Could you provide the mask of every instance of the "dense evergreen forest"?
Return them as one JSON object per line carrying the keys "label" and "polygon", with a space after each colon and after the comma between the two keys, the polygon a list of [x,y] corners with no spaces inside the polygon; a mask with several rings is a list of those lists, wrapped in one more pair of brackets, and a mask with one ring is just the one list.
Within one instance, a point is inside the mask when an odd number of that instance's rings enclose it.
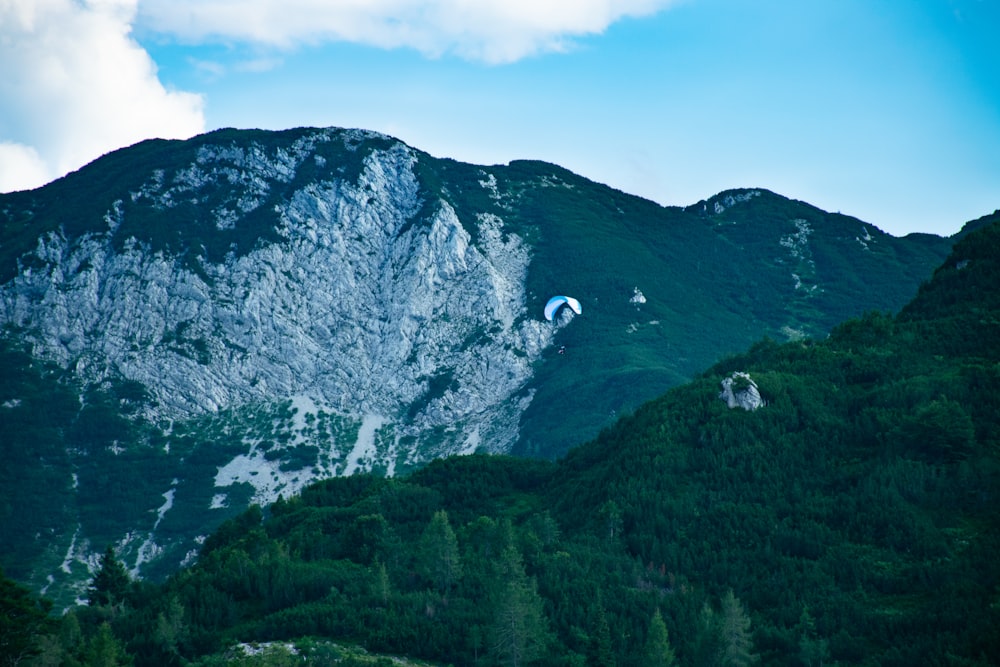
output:
{"label": "dense evergreen forest", "polygon": [[[404,655],[444,665],[1000,665],[1000,222],[965,237],[909,306],[895,316],[875,312],[843,324],[825,340],[759,344],[642,407],[556,463],[479,455],[443,459],[403,478],[354,477],[325,480],[268,508],[252,508],[205,540],[196,564],[161,583],[134,582],[109,548],[87,595],[90,604],[53,616],[46,603],[7,579],[0,584],[0,658],[7,664],[71,665],[392,664],[387,655]],[[720,381],[737,371],[750,373],[767,405],[756,410],[730,409],[719,397]],[[239,643],[257,643],[256,654],[233,649]]]}

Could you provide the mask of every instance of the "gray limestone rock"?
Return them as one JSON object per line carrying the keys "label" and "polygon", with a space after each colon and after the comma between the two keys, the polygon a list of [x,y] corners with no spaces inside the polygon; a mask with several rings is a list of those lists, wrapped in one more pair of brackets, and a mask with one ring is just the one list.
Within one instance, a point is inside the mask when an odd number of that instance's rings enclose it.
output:
{"label": "gray limestone rock", "polygon": [[[525,280],[530,259],[529,247],[494,214],[463,221],[444,199],[427,206],[415,175],[418,153],[398,141],[369,152],[357,176],[307,179],[275,206],[277,242],[260,243],[250,252],[215,263],[178,256],[131,239],[119,250],[112,238],[124,221],[121,205],[108,213],[108,231],[70,239],[55,232],[39,240],[32,266],[0,288],[0,323],[22,327],[36,354],[75,370],[86,382],[99,383],[112,376],[142,382],[155,400],[150,419],[182,419],[250,403],[305,396],[329,410],[360,419],[371,415],[394,425],[396,437],[411,443],[423,433],[447,428],[452,451],[434,452],[434,456],[481,448],[507,452],[517,436],[517,420],[530,399],[521,392],[541,352],[551,343],[554,328],[526,315]],[[298,166],[309,163],[314,145],[335,140],[356,143],[361,138],[318,130],[287,152],[203,146],[194,162],[171,180],[158,171],[132,199],[145,198],[163,210],[221,181],[231,188],[232,205],[212,209],[217,229],[239,228],[245,214],[258,208],[270,188],[293,182]]]}
{"label": "gray limestone rock", "polygon": [[725,401],[730,409],[740,407],[748,411],[752,411],[767,405],[761,396],[757,385],[747,372],[736,372],[721,381],[722,390],[718,397]]}

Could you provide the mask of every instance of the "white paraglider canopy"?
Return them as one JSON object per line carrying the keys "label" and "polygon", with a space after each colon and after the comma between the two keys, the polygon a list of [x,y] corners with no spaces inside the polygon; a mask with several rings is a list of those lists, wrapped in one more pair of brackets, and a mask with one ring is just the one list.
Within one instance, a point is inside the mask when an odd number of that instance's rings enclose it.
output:
{"label": "white paraglider canopy", "polygon": [[568,306],[577,314],[582,314],[582,309],[579,301],[574,298],[560,295],[552,297],[545,306],[544,313],[546,320],[552,321],[560,307],[564,305]]}

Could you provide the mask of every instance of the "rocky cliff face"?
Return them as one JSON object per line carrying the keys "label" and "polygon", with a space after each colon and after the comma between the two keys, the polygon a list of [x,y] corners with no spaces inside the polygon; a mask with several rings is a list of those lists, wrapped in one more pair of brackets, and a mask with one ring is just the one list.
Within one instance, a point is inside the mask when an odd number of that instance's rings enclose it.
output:
{"label": "rocky cliff face", "polygon": [[[476,451],[508,452],[518,434],[518,420],[532,393],[524,390],[533,366],[560,326],[527,314],[525,281],[532,250],[493,213],[461,220],[452,206],[419,185],[414,172],[420,156],[406,145],[366,133],[320,130],[307,135],[286,151],[204,144],[192,162],[169,174],[154,169],[140,186],[108,207],[103,228],[71,237],[62,227],[41,235],[34,250],[20,258],[18,274],[0,288],[0,325],[12,326],[36,356],[71,370],[85,385],[99,387],[119,382],[139,383],[148,394],[140,415],[158,427],[156,439],[166,451],[184,449],[185,438],[232,442],[213,479],[192,480],[179,459],[167,488],[151,489],[150,520],[112,538],[136,574],[165,553],[178,560],[190,550],[198,531],[172,546],[156,534],[165,513],[195,496],[212,498],[199,509],[225,517],[247,500],[264,504],[294,492],[314,478],[370,470],[391,474],[443,455]],[[229,185],[227,200],[211,209],[212,233],[237,233],[267,204],[269,192],[282,186],[286,193],[267,211],[276,238],[237,253],[235,247],[216,261],[192,243],[156,247],[142,236],[121,237],[143,210],[158,212],[160,225],[185,201],[204,207],[220,180]],[[355,174],[295,180],[303,164],[326,166],[316,146],[337,142],[356,152],[374,138],[382,145],[366,149]],[[92,565],[96,534],[82,535],[79,524],[66,539],[60,570],[71,575],[70,562]],[[128,442],[108,445],[116,453]]]}
{"label": "rocky cliff face", "polygon": [[[332,178],[309,181],[274,208],[278,240],[216,263],[153,248],[132,238],[116,251],[113,237],[123,222],[120,200],[106,215],[107,230],[72,239],[54,231],[39,240],[30,266],[0,289],[0,322],[20,327],[38,355],[70,368],[92,383],[118,376],[145,384],[155,400],[151,417],[178,419],[253,402],[305,396],[330,411],[360,418],[371,414],[396,425],[395,438],[416,437],[432,429],[449,429],[452,450],[508,450],[516,434],[519,401],[510,399],[525,385],[533,361],[552,340],[554,327],[526,314],[524,284],[531,250],[493,214],[462,221],[445,201],[425,202],[414,175],[415,153],[399,142],[367,154],[356,179]],[[246,184],[232,196],[235,205],[213,211],[216,228],[238,228],[272,182],[292,181],[299,164],[322,159],[309,148],[319,142],[364,140],[355,133],[319,131],[285,155],[207,145],[170,183],[157,171],[132,197],[163,211],[221,177]]]}

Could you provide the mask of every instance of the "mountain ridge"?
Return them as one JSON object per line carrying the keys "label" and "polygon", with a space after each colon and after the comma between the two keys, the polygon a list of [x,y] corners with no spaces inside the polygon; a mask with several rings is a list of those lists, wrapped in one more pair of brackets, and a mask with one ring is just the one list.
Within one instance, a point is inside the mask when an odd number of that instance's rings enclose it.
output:
{"label": "mountain ridge", "polygon": [[[0,196],[0,322],[13,349],[11,377],[34,387],[32,359],[56,364],[62,386],[78,396],[78,407],[60,413],[57,431],[45,436],[58,463],[40,472],[58,499],[39,498],[45,483],[18,501],[19,484],[10,487],[9,508],[35,502],[65,520],[45,540],[22,528],[37,582],[52,577],[78,581],[104,543],[117,543],[135,571],[162,574],[183,561],[209,529],[250,502],[267,503],[320,477],[367,470],[399,475],[441,455],[478,450],[555,458],[658,394],[696,374],[723,355],[768,335],[780,340],[820,336],[849,315],[900,308],[950,250],[953,239],[896,239],[866,224],[761,190],[729,191],[697,208],[662,207],[536,160],[486,167],[435,158],[384,135],[358,130],[300,128],[283,132],[221,130],[186,141],[150,141],[112,154],[39,190]],[[541,307],[552,293],[572,293],[583,303],[583,315],[544,322]],[[31,420],[27,402],[12,389],[0,399],[7,425]],[[18,454],[11,475],[31,465],[31,456]],[[112,518],[103,504],[119,506],[121,517]]]}

